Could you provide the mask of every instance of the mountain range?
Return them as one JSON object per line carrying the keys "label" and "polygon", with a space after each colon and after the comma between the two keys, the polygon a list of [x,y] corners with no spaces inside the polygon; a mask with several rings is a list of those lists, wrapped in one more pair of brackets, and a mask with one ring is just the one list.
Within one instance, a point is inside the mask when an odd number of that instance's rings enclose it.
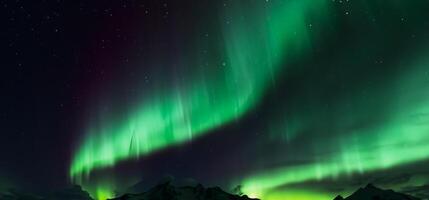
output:
{"label": "mountain range", "polygon": [[[144,192],[138,193],[129,193],[109,200],[259,200],[257,199],[253,199],[245,195],[236,195],[228,193],[217,187],[210,187],[206,188],[200,184],[197,184],[193,186],[177,186],[171,183],[171,181],[165,181]],[[19,191],[11,190],[5,193],[0,193],[0,200],[93,200],[90,196],[88,192],[84,191],[80,186],[74,186],[72,187],[57,191],[44,196],[40,196],[24,193]],[[349,196],[345,198],[339,195],[332,200],[421,200],[421,199],[413,196],[388,189],[388,190],[381,189],[371,184],[369,184],[364,187],[360,188]]]}

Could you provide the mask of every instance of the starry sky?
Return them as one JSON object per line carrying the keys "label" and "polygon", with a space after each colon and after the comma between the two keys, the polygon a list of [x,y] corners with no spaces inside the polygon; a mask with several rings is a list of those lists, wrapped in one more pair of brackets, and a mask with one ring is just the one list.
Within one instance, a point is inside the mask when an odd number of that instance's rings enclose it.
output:
{"label": "starry sky", "polygon": [[429,24],[429,1],[379,0],[299,0],[149,1],[145,0],[99,1],[53,1],[27,2],[17,1],[0,1],[1,24],[2,82],[0,141],[0,190],[15,188],[35,192],[75,184],[82,185],[95,199],[106,199],[127,190],[133,183],[149,187],[168,174],[180,179],[190,178],[209,186],[218,185],[228,191],[240,184],[243,193],[268,200],[285,199],[331,199],[338,194],[346,195],[367,182],[428,198],[429,173],[427,169],[429,161]]}

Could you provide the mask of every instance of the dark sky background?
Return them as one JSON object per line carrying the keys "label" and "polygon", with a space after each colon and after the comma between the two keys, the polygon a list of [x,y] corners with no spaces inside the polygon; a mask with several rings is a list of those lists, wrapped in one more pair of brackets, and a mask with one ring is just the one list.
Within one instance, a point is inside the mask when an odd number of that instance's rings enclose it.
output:
{"label": "dark sky background", "polygon": [[[2,78],[2,95],[1,158],[1,168],[2,174],[6,174],[16,185],[28,187],[65,183],[66,179],[63,175],[67,167],[71,149],[70,142],[79,122],[79,116],[88,93],[85,82],[89,85],[91,76],[96,77],[99,72],[90,72],[89,67],[79,64],[79,57],[84,56],[79,49],[84,49],[85,33],[77,30],[79,23],[72,23],[74,18],[84,17],[83,12],[71,12],[70,7],[63,2],[41,2],[3,1],[1,14],[2,26],[1,36],[2,66],[1,70]],[[72,16],[71,13],[81,14]],[[78,11],[80,7],[74,7]]]}
{"label": "dark sky background", "polygon": [[[172,43],[186,44],[196,33],[193,29],[196,23],[202,23],[203,18],[211,14],[209,2],[198,3],[191,1],[108,1],[43,1],[39,2],[25,1],[1,1],[1,50],[2,54],[1,81],[2,94],[1,103],[1,129],[0,140],[1,156],[0,173],[6,177],[7,183],[30,190],[38,190],[47,187],[69,184],[68,172],[75,142],[82,134],[90,107],[97,104],[98,96],[109,95],[101,88],[118,87],[115,95],[118,101],[134,97],[138,87],[131,84],[141,80],[150,81],[151,65],[135,67],[135,63],[143,60],[148,63],[174,56],[179,50],[174,48]],[[148,74],[140,77],[142,71]]]}
{"label": "dark sky background", "polygon": [[[309,51],[289,61],[282,61],[280,65],[290,66],[278,73],[275,86],[265,88],[260,99],[241,117],[211,129],[204,136],[185,144],[161,150],[138,160],[121,161],[115,167],[92,172],[95,178],[113,172],[128,184],[134,183],[143,177],[150,186],[166,173],[182,178],[190,177],[210,185],[218,184],[227,187],[238,179],[250,184],[254,180],[263,180],[266,174],[279,175],[272,170],[300,166],[328,163],[333,160],[340,160],[349,149],[343,146],[356,146],[365,163],[364,174],[351,173],[344,177],[340,171],[338,180],[323,178],[319,182],[310,178],[271,186],[282,189],[286,184],[293,188],[301,183],[307,188],[316,187],[329,193],[346,192],[371,180],[397,188],[427,186],[429,178],[426,168],[429,155],[425,154],[429,140],[428,132],[424,125],[427,119],[427,98],[429,62],[426,58],[429,35],[428,1],[386,3],[351,0],[342,2],[333,1],[330,17],[336,19],[329,22],[323,20],[312,22],[309,27],[321,31],[308,33],[315,41]],[[120,120],[135,108],[141,98],[157,95],[151,89],[168,87],[174,78],[187,80],[195,75],[192,67],[187,68],[180,65],[197,63],[201,56],[196,55],[208,35],[214,39],[207,42],[209,46],[214,43],[210,62],[222,62],[216,59],[224,54],[217,42],[230,42],[221,32],[222,8],[234,3],[227,1],[139,1],[135,0],[107,1],[38,1],[2,0],[0,4],[1,95],[0,100],[0,189],[12,187],[35,192],[43,191],[47,188],[62,187],[70,184],[69,172],[72,159],[94,118],[98,113],[116,113],[110,118]],[[406,154],[398,149],[409,145],[414,155],[383,168],[371,167],[375,157],[368,152],[393,152],[402,158]],[[408,134],[420,140],[416,141],[405,139],[403,143],[396,141]],[[252,12],[251,7],[241,3],[243,11]],[[409,123],[422,123],[415,129],[409,129]],[[391,132],[406,129],[404,135]],[[386,138],[387,142],[373,143]],[[343,184],[350,186],[338,189]]]}
{"label": "dark sky background", "polygon": [[[96,96],[99,88],[124,74],[132,75],[134,71],[125,65],[131,60],[149,56],[145,52],[152,51],[152,47],[160,46],[166,41],[152,40],[157,34],[166,33],[165,25],[174,22],[169,15],[184,15],[176,12],[169,13],[169,8],[164,6],[165,2],[159,1],[138,2],[132,1],[97,2],[79,1],[68,2],[63,1],[1,1],[1,50],[2,54],[1,81],[2,94],[1,103],[1,158],[0,171],[15,181],[18,186],[35,187],[49,185],[66,184],[68,180],[67,173],[71,157],[73,140],[77,138],[84,123],[82,118],[85,114],[92,97]],[[149,37],[136,37],[139,31],[154,30],[145,32]],[[131,46],[140,46],[131,54],[125,50]]]}

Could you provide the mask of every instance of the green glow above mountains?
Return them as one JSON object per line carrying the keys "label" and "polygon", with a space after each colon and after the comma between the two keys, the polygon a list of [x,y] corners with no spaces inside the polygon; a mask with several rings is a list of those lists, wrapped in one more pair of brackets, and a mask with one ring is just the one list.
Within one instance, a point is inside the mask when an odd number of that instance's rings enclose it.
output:
{"label": "green glow above mountains", "polygon": [[224,72],[215,78],[209,74],[195,78],[195,82],[175,90],[162,91],[150,98],[134,109],[136,112],[130,114],[126,119],[118,121],[103,121],[89,128],[87,133],[74,158],[70,171],[71,177],[80,180],[94,169],[113,166],[117,161],[136,158],[173,145],[181,144],[201,135],[212,129],[238,118],[254,106],[260,99],[264,91],[275,78],[275,74],[279,72],[280,62],[288,57],[293,56],[308,48],[311,39],[308,32],[307,16],[316,11],[323,15],[327,8],[325,1],[280,1],[267,7],[264,2],[257,3],[241,14],[238,5],[232,6],[231,11],[227,10],[225,15],[234,15],[231,20],[224,24],[225,44],[226,59],[224,63]]}
{"label": "green glow above mountains", "polygon": [[[267,200],[290,198],[303,199],[330,199],[330,194],[309,190],[283,189],[290,185],[311,181],[334,180],[391,168],[429,159],[428,95],[429,83],[427,52],[419,48],[396,54],[401,59],[387,63],[391,70],[386,69],[382,77],[353,77],[353,72],[365,71],[372,75],[378,66],[369,57],[383,57],[383,51],[392,51],[382,46],[395,40],[395,36],[383,35],[372,36],[364,31],[358,31],[367,42],[348,41],[343,51],[317,46],[330,37],[322,34],[335,32],[339,21],[347,19],[351,27],[358,29],[361,27],[350,23],[365,21],[350,14],[363,7],[367,7],[367,21],[376,21],[373,15],[384,16],[373,9],[382,1],[362,1],[355,7],[333,10],[334,1],[316,0],[269,0],[271,1],[233,2],[221,10],[219,27],[209,27],[222,33],[221,45],[214,47],[224,54],[218,57],[210,55],[200,60],[216,60],[218,70],[195,70],[187,81],[157,80],[161,82],[173,82],[171,88],[159,88],[147,91],[144,100],[123,117],[98,119],[89,126],[74,155],[69,173],[71,179],[83,185],[98,199],[112,197],[116,181],[90,182],[90,174],[94,171],[115,166],[121,161],[137,159],[167,148],[184,144],[207,134],[211,131],[240,119],[260,105],[267,92],[282,93],[291,88],[273,89],[291,66],[290,62],[298,60],[311,60],[317,50],[334,52],[334,58],[311,68],[335,66],[332,75],[322,70],[320,76],[340,77],[341,81],[327,78],[333,84],[317,82],[311,78],[302,77],[303,81],[310,86],[296,89],[298,96],[277,108],[279,114],[267,118],[271,135],[263,139],[268,145],[273,140],[284,142],[282,152],[270,152],[270,147],[261,150],[261,154],[268,156],[256,161],[267,160],[268,167],[248,172],[244,169],[246,177],[236,181],[242,184],[244,193]],[[413,12],[420,5],[407,2],[394,1],[384,7],[399,13],[392,16],[406,15]],[[398,27],[389,28],[390,20],[405,21],[400,17],[391,20],[387,14],[380,22],[362,27],[375,27],[371,34],[378,32],[401,32]],[[337,88],[337,84],[345,84],[344,89],[328,100],[324,99],[328,91]],[[302,158],[296,158],[299,162],[293,164],[294,149],[312,152]],[[274,157],[273,154],[284,154],[284,157]],[[185,61],[181,65],[190,65],[191,61]],[[341,74],[341,67],[348,69]],[[236,178],[227,176],[228,181]],[[376,27],[384,22],[382,28]]]}

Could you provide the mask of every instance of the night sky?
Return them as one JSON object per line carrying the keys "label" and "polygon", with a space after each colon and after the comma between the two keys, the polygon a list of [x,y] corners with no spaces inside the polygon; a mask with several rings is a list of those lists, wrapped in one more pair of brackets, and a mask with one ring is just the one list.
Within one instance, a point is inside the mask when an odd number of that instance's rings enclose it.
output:
{"label": "night sky", "polygon": [[329,200],[339,194],[346,195],[369,182],[429,199],[429,0],[266,0],[178,1],[162,0],[80,1],[4,1],[0,2],[1,97],[0,102],[0,191],[12,188],[38,193],[78,183],[97,200],[112,197],[136,183],[145,187],[151,186],[167,175],[182,179],[192,179],[209,186],[217,185],[228,191],[240,184],[244,193],[267,200],[287,199],[308,200]]}

